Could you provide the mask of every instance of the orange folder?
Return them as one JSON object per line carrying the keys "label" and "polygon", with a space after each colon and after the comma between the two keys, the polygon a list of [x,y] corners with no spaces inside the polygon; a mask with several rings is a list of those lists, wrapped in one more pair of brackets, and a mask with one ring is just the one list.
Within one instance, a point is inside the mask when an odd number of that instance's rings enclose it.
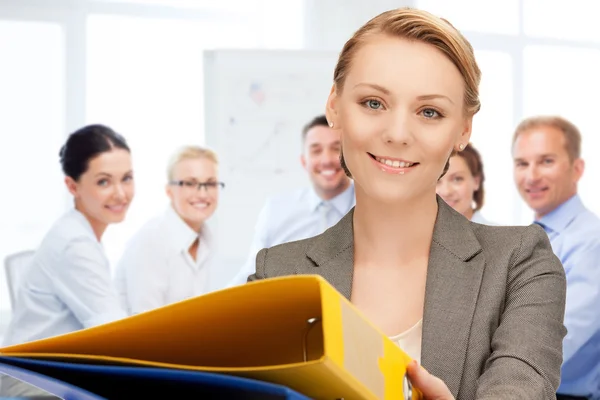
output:
{"label": "orange folder", "polygon": [[411,389],[406,374],[406,367],[411,358],[373,325],[344,297],[320,276],[304,275],[262,280],[203,295],[107,324],[63,335],[0,349],[0,355],[105,364],[148,366],[229,374],[281,384],[315,399],[422,399],[417,389]]}

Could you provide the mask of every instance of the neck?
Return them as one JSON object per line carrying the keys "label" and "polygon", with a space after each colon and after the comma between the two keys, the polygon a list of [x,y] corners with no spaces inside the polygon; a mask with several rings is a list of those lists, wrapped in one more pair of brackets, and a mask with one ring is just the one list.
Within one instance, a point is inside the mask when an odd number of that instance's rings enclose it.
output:
{"label": "neck", "polygon": [[345,191],[350,185],[350,179],[345,179],[339,186],[333,189],[329,190],[324,190],[316,186],[313,186],[314,189],[319,198],[323,200],[330,200],[336,197]]}
{"label": "neck", "polygon": [[203,222],[196,222],[188,221],[184,220],[184,221],[192,230],[200,235],[203,226]]}
{"label": "neck", "polygon": [[84,211],[80,205],[76,203],[75,208],[84,215],[84,216],[90,224],[95,235],[98,241],[100,242],[103,235],[108,225],[108,224],[102,222],[94,218]]}
{"label": "neck", "polygon": [[469,220],[471,220],[473,217],[475,211],[471,208],[470,208],[465,212],[464,216]]}
{"label": "neck", "polygon": [[436,219],[438,207],[435,195],[428,193],[420,199],[415,199],[405,202],[399,202],[393,205],[381,203],[357,190],[357,199],[354,214],[355,261],[359,260],[361,264],[378,266],[389,265],[397,266],[408,265],[417,258],[428,257]]}

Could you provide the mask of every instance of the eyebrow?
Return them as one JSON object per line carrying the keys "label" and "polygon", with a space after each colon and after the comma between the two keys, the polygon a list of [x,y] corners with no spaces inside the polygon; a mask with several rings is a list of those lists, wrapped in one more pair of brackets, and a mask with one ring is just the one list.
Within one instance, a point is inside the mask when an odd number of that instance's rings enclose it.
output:
{"label": "eyebrow", "polygon": [[448,101],[452,104],[454,104],[454,102],[447,96],[439,94],[428,94],[430,95],[426,95],[418,96],[417,99],[421,101],[422,100],[442,99],[444,99]]}
{"label": "eyebrow", "polygon": [[[100,172],[96,174],[96,177],[105,176],[110,178],[112,175],[106,172]],[[130,170],[124,174],[122,175],[128,175],[133,173],[133,170]]]}
{"label": "eyebrow", "polygon": [[371,83],[359,83],[353,87],[356,88],[362,86],[366,86],[372,88],[381,92],[387,95],[389,95],[391,92],[387,89],[379,85]]}
{"label": "eyebrow", "polygon": [[[546,154],[537,155],[534,157],[535,159],[551,157],[556,157],[558,156],[554,153],[544,153]],[[525,162],[528,161],[523,158],[515,158],[514,161],[521,161]]]}

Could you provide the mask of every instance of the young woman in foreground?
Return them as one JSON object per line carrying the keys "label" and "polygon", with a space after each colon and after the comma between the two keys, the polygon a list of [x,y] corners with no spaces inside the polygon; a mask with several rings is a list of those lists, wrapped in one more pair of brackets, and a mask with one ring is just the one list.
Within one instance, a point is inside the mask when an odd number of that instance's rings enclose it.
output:
{"label": "young woman in foreground", "polygon": [[408,367],[412,383],[424,393],[426,399],[554,399],[560,378],[566,284],[564,271],[541,227],[497,227],[473,224],[436,196],[436,183],[446,170],[450,156],[469,144],[473,116],[480,108],[478,93],[480,74],[470,43],[448,22],[419,10],[399,9],[380,14],[358,30],[342,49],[334,74],[334,84],[325,109],[330,125],[341,132],[343,164],[356,183],[356,206],[339,223],[317,237],[263,249],[257,255],[256,272],[249,280],[296,274],[320,274],[356,305],[366,316],[424,367],[414,362]]}

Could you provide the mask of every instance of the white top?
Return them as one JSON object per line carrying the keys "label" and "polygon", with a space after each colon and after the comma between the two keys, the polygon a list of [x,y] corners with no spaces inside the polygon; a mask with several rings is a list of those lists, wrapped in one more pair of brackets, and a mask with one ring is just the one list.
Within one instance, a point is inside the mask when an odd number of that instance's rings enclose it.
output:
{"label": "white top", "polygon": [[41,339],[71,332],[103,324],[126,317],[126,313],[120,306],[118,296],[112,282],[109,262],[101,244],[97,239],[90,224],[83,214],[74,209],[68,212],[55,223],[42,241],[33,258],[32,262],[17,291],[14,313],[7,331],[4,343],[5,346]]}
{"label": "white top", "polygon": [[354,185],[351,181],[349,186],[346,190],[335,197],[327,201],[322,200],[316,193],[313,188],[309,187],[272,197],[268,199],[259,214],[255,229],[255,233],[248,258],[246,262],[237,275],[230,283],[231,286],[245,283],[249,275],[255,273],[255,268],[256,255],[261,249],[292,241],[300,240],[319,235],[326,229],[334,225],[355,206],[355,196]]}
{"label": "white top", "polygon": [[[143,312],[207,293],[209,291],[210,265],[214,260],[215,250],[208,226],[204,224],[200,235],[187,225],[170,205],[163,214],[149,221],[130,240],[117,266],[115,277],[115,281],[122,303],[130,315]],[[189,253],[189,249],[196,239],[200,239],[195,262]]]}
{"label": "white top", "polygon": [[420,365],[421,352],[422,330],[422,319],[415,324],[415,325],[404,332],[398,335],[389,338],[395,343],[406,353],[412,358],[416,360]]}

